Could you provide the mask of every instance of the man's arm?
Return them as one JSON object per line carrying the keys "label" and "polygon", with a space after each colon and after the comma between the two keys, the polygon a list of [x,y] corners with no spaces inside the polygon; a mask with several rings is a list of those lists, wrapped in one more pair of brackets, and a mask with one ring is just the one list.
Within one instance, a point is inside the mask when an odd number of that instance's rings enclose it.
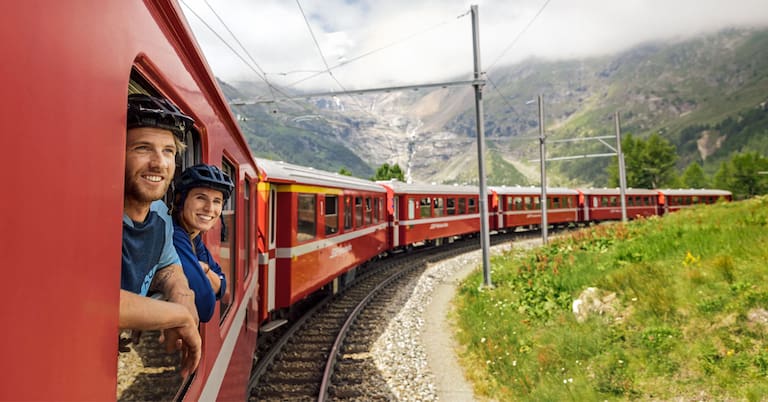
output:
{"label": "man's arm", "polygon": [[139,295],[132,292],[120,289],[119,328],[124,329],[147,330],[164,330],[163,338],[166,342],[166,348],[169,352],[175,349],[183,350],[182,372],[183,376],[190,374],[197,368],[201,355],[201,338],[197,328],[197,317],[191,315],[187,308],[179,304],[157,300]]}
{"label": "man's arm", "polygon": [[188,281],[181,266],[176,264],[173,264],[158,270],[153,279],[150,290],[163,293],[168,301],[180,304],[186,307],[194,318],[196,324],[200,322],[196,307],[194,291],[190,289]]}

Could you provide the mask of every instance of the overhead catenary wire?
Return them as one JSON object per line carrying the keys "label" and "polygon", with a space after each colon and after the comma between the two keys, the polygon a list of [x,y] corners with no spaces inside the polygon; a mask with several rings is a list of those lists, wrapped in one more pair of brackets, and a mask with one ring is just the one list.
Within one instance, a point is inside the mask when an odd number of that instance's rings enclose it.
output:
{"label": "overhead catenary wire", "polygon": [[517,35],[513,39],[505,48],[501,53],[486,69],[486,73],[488,73],[506,54],[517,42],[533,24],[543,12],[551,0],[545,0],[544,2],[538,11],[533,17]]}
{"label": "overhead catenary wire", "polygon": [[[291,96],[267,80],[266,76],[261,68],[250,55],[246,50],[246,52],[253,61],[253,66],[225,39],[200,15],[190,6],[183,0],[179,1],[212,33],[240,60],[261,80],[270,88],[270,93],[275,94],[271,91],[274,91],[282,95],[286,98],[291,98]],[[211,9],[230,34],[235,38],[236,42],[245,50],[245,49],[241,43],[234,34],[214,11],[211,7]],[[292,102],[300,108],[311,111],[311,108],[296,102]]]}
{"label": "overhead catenary wire", "polygon": [[272,99],[276,99],[273,85],[267,80],[267,75],[263,69],[246,48],[225,22],[210,4],[208,0],[204,0],[205,3],[212,12],[243,51],[256,68],[262,73],[263,79],[267,86],[270,92]]}
{"label": "overhead catenary wire", "polygon": [[[344,92],[348,92],[347,90],[335,76],[331,70],[329,65],[321,48],[310,23],[301,5],[300,0],[296,0],[296,3],[300,11],[308,29],[312,39],[317,49],[328,74]],[[365,113],[367,112],[365,108],[355,99],[353,97],[353,100],[361,110]]]}

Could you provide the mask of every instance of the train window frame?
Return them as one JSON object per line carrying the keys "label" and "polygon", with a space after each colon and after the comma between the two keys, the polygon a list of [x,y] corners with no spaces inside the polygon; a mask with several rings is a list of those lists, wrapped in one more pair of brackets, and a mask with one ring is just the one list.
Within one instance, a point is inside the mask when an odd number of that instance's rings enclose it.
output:
{"label": "train window frame", "polygon": [[419,207],[420,217],[423,218],[428,218],[432,216],[431,213],[431,198],[429,197],[422,197],[419,202]]}
{"label": "train window frame", "polygon": [[466,200],[468,200],[464,197],[462,197],[458,199],[458,214],[463,215],[467,214],[467,204]]}
{"label": "train window frame", "polygon": [[468,213],[472,214],[477,212],[476,207],[477,209],[477,199],[473,197],[469,198],[468,199]]}
{"label": "train window frame", "polygon": [[[296,227],[294,239],[298,243],[305,243],[314,240],[317,236],[317,226],[318,216],[317,212],[318,204],[317,195],[312,193],[296,193]],[[311,219],[302,219],[302,212],[311,214]],[[302,228],[302,222],[304,223]]]}
{"label": "train window frame", "polygon": [[452,198],[446,198],[446,209],[447,215],[451,216],[456,214],[456,198],[450,197]]}
{"label": "train window frame", "polygon": [[327,236],[335,235],[339,233],[339,224],[338,201],[339,197],[334,194],[325,194],[324,199],[324,234]]}
{"label": "train window frame", "polygon": [[352,199],[351,195],[344,195],[344,201],[343,205],[344,209],[343,214],[344,212],[344,231],[351,230],[353,226],[353,219],[352,212],[353,214]]}
{"label": "train window frame", "polygon": [[416,201],[413,197],[408,197],[407,200],[407,212],[408,216],[407,219],[410,220],[416,219],[415,218],[416,205]]}
{"label": "train window frame", "polygon": [[444,210],[444,202],[442,197],[437,197],[433,198],[433,216],[438,217],[443,216]]}
{"label": "train window frame", "polygon": [[[222,210],[219,257],[219,263],[227,281],[227,287],[226,294],[219,299],[219,325],[221,326],[224,322],[234,304],[233,296],[238,282],[237,277],[237,212],[237,199],[239,179],[234,164],[229,161],[226,157],[222,157],[221,166],[221,170],[232,178],[234,183],[234,187],[232,194],[223,206]],[[226,220],[229,220],[231,224],[225,225]],[[230,247],[223,247],[226,243]],[[227,270],[223,265],[228,265]]]}
{"label": "train window frame", "polygon": [[358,228],[362,227],[363,223],[363,197],[358,195],[354,197],[354,228]]}
{"label": "train window frame", "polygon": [[365,198],[364,209],[365,207],[364,216],[364,225],[366,226],[371,224],[372,222],[372,200],[370,196],[366,196]]}

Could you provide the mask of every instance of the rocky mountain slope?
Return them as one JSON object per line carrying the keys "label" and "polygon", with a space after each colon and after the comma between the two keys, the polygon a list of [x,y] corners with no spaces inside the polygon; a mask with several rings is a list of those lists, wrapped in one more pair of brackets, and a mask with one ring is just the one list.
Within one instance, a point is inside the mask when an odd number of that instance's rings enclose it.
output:
{"label": "rocky mountain slope", "polygon": [[[537,183],[538,170],[531,160],[538,157],[538,143],[528,138],[538,132],[537,105],[529,101],[541,93],[545,106],[545,126],[548,138],[557,139],[614,134],[613,114],[620,112],[623,132],[643,137],[658,132],[677,146],[681,169],[692,161],[704,162],[705,171],[732,152],[747,149],[768,153],[768,141],[759,140],[768,128],[747,131],[750,138],[736,138],[739,134],[724,136],[718,128],[729,119],[734,120],[753,110],[764,110],[768,92],[768,30],[730,30],[680,43],[649,43],[620,54],[590,59],[563,61],[531,60],[489,72],[484,99],[487,146],[488,183],[492,185]],[[452,88],[345,96],[336,98],[314,98],[234,107],[254,154],[333,171],[345,168],[362,177],[369,177],[381,163],[399,163],[415,182],[475,182],[477,175],[474,98],[472,88]],[[551,163],[550,185],[590,184],[604,185],[610,157]],[[610,150],[596,141],[548,145],[549,156],[566,156],[581,153],[604,153]],[[269,92],[261,83],[222,84],[229,99],[265,98]]]}

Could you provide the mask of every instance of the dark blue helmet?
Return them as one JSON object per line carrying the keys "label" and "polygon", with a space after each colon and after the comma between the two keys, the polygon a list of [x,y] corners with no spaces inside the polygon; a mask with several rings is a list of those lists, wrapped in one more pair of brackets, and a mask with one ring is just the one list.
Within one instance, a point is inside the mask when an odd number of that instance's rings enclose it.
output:
{"label": "dark blue helmet", "polygon": [[193,126],[194,120],[190,117],[184,114],[174,105],[168,100],[144,94],[129,94],[128,99],[127,124],[127,129],[143,127],[152,127],[164,129],[171,131],[179,138],[183,138],[184,133]]}
{"label": "dark blue helmet", "polygon": [[234,185],[229,176],[216,166],[203,164],[198,164],[185,169],[182,173],[175,181],[175,190],[178,194],[182,194],[182,202],[189,190],[198,187],[204,187],[223,192],[223,201],[226,202],[234,189]]}

